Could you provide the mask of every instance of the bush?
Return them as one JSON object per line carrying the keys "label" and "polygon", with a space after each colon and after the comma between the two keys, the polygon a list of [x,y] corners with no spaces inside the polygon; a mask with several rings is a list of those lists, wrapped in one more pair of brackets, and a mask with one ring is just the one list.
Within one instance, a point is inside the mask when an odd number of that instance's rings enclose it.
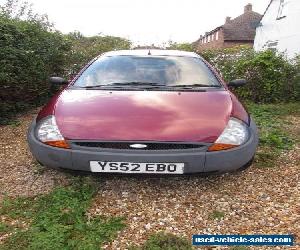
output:
{"label": "bush", "polygon": [[300,74],[300,60],[298,59],[294,63],[287,60],[283,54],[279,54],[273,51],[269,50],[261,52],[255,52],[250,48],[241,46],[239,47],[214,51],[207,51],[201,54],[203,57],[215,66],[221,73],[226,81],[241,78],[247,78],[248,85],[235,91],[243,100],[250,100],[259,103],[270,103],[286,101],[292,101],[299,100],[300,96]]}
{"label": "bush", "polygon": [[58,32],[49,32],[43,29],[40,25],[24,21],[18,21],[2,18],[0,21],[0,38],[1,42],[0,53],[0,59],[1,65],[0,78],[1,88],[6,91],[0,91],[0,98],[7,101],[14,101],[21,100],[30,102],[38,96],[42,96],[50,91],[44,83],[50,74],[63,74],[66,63],[66,56],[70,46],[69,42]]}
{"label": "bush", "polygon": [[90,37],[85,37],[79,32],[73,32],[68,34],[68,38],[71,42],[72,46],[69,57],[69,75],[77,72],[87,63],[92,59],[97,56],[105,52],[111,51],[113,50],[130,49],[132,43],[128,40],[123,38],[111,36],[104,36],[102,35]]}
{"label": "bush", "polygon": [[[42,99],[49,95],[50,89],[47,83],[47,79],[49,75],[56,75],[64,73],[66,64],[68,63],[68,52],[71,48],[70,43],[61,33],[52,30],[50,25],[37,15],[32,14],[31,10],[28,20],[10,16],[10,15],[21,16],[10,10],[13,5],[13,1],[8,1],[10,4],[0,9],[0,62],[1,66],[0,75],[0,113],[1,123],[5,122],[7,118],[37,103]],[[24,4],[22,14],[28,6]]]}
{"label": "bush", "polygon": [[171,41],[169,41],[169,45],[168,43],[167,49],[175,50],[179,50],[191,52],[194,50],[193,45],[190,43],[178,43]]}

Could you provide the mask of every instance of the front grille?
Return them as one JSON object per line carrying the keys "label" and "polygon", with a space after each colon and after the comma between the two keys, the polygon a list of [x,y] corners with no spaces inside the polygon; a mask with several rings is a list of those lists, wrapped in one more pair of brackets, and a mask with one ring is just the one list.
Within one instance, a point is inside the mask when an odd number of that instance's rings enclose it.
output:
{"label": "front grille", "polygon": [[[117,149],[138,150],[166,150],[189,149],[200,148],[204,146],[204,145],[199,144],[179,143],[165,143],[145,142],[147,143],[139,142],[73,142],[78,146],[89,147],[94,148],[113,149]],[[147,147],[143,148],[134,148],[129,146],[134,144],[138,144],[147,145]]]}

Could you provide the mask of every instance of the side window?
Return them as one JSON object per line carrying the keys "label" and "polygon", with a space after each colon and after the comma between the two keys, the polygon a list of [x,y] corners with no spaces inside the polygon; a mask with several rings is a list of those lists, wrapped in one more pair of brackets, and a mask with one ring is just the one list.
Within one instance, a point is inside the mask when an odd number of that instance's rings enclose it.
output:
{"label": "side window", "polygon": [[264,45],[263,48],[268,49],[275,51],[276,51],[278,43],[278,40],[271,40],[267,41]]}
{"label": "side window", "polygon": [[286,17],[287,15],[287,11],[289,0],[280,0],[280,3],[277,16],[277,20],[279,20]]}

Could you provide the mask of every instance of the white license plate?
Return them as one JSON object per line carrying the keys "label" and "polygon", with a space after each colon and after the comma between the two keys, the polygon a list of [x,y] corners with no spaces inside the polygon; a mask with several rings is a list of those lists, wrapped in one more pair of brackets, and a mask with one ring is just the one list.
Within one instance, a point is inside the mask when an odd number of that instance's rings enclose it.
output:
{"label": "white license plate", "polygon": [[184,170],[184,163],[143,163],[121,162],[117,162],[95,161],[90,161],[90,167],[92,172],[101,172],[110,173],[108,172],[117,173],[146,173],[151,174],[149,173],[162,174],[183,174]]}

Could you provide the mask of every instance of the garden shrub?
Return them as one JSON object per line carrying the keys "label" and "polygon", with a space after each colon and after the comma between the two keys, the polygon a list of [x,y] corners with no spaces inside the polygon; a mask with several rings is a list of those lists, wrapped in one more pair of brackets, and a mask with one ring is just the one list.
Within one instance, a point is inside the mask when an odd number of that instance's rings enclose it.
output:
{"label": "garden shrub", "polygon": [[111,36],[105,36],[101,35],[90,37],[84,37],[80,32],[76,31],[77,32],[72,32],[67,35],[68,39],[71,41],[72,47],[70,51],[69,58],[69,74],[73,74],[77,72],[87,63],[92,59],[97,56],[105,52],[115,50],[130,49],[131,45],[130,41],[124,38]]}
{"label": "garden shrub", "polygon": [[167,44],[167,49],[175,50],[179,50],[191,52],[194,51],[193,44],[189,43],[178,43],[171,41],[170,40],[168,46]]}
{"label": "garden shrub", "polygon": [[47,80],[49,75],[59,75],[64,73],[68,52],[70,48],[70,44],[60,32],[51,32],[39,23],[8,18],[4,16],[0,16],[0,62],[1,66],[0,75],[0,117],[6,117],[13,113],[20,111],[27,106],[35,103],[49,94],[50,90]]}
{"label": "garden shrub", "polygon": [[248,47],[241,46],[233,48],[213,51],[204,51],[201,55],[218,69],[226,81],[241,78],[246,78],[247,82],[247,86],[234,90],[240,98],[258,103],[273,103],[287,101],[297,101],[300,97],[300,61],[298,57],[295,62],[287,60],[284,54],[280,54],[270,50],[259,52],[254,52],[254,50]]}

